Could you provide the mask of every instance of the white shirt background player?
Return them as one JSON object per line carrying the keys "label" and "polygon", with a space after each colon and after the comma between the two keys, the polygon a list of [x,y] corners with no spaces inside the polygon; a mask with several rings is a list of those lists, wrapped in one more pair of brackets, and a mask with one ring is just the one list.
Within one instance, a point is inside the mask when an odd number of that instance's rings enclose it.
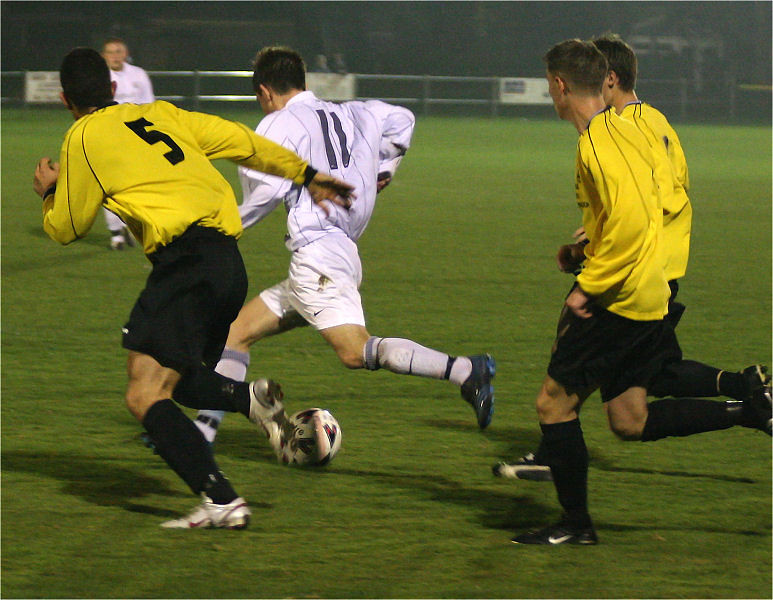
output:
{"label": "white shirt background player", "polygon": [[[125,42],[119,38],[110,38],[103,43],[102,54],[110,70],[111,81],[116,82],[116,90],[114,96],[114,100],[119,103],[128,103],[143,104],[153,102],[155,99],[150,79],[145,70],[127,62],[128,56],[128,48]],[[108,229],[111,233],[111,248],[115,250],[122,250],[128,245],[134,246],[134,241],[121,219],[106,209],[102,209]]]}
{"label": "white shirt background player", "polygon": [[[292,251],[288,278],[263,292],[245,305],[231,327],[224,355],[216,370],[233,379],[244,380],[249,362],[249,347],[259,339],[308,323],[320,332],[347,368],[387,369],[399,373],[446,379],[462,387],[462,396],[475,407],[481,429],[489,424],[493,407],[494,360],[488,355],[455,358],[405,339],[374,337],[367,332],[359,290],[362,272],[357,243],[371,217],[378,192],[388,184],[410,144],[415,120],[410,110],[378,101],[325,102],[306,89],[301,57],[289,49],[267,48],[258,53],[253,84],[265,116],[255,131],[298,153],[301,157],[355,186],[355,198],[349,210],[333,205],[321,207],[313,202],[306,191],[289,181],[242,168],[239,172],[244,197],[240,210],[244,227],[255,225],[281,203],[287,211],[287,247]],[[196,423],[211,442],[222,413],[201,411]],[[290,71],[282,76],[281,63]]]}

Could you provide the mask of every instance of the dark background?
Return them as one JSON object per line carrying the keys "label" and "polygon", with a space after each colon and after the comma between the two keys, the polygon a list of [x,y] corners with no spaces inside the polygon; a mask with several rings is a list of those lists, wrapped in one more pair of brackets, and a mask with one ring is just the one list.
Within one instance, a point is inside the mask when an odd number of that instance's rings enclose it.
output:
{"label": "dark background", "polygon": [[3,2],[2,7],[2,70],[56,70],[64,54],[73,46],[88,45],[99,49],[106,36],[116,35],[128,41],[133,61],[147,70],[249,70],[251,57],[265,44],[287,44],[299,50],[310,64],[315,54],[342,54],[350,73],[538,77],[544,74],[542,55],[553,43],[569,37],[587,38],[612,30],[632,43],[640,59],[640,78],[657,79],[686,78],[691,99],[713,96],[721,105],[730,93],[737,93],[741,111],[760,112],[761,119],[770,119],[771,47],[771,2],[537,2],[249,2]]}

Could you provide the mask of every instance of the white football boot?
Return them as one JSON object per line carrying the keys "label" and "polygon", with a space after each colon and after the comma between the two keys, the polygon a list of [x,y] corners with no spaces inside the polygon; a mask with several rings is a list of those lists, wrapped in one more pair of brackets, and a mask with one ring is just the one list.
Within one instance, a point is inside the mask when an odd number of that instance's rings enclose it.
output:
{"label": "white football boot", "polygon": [[293,434],[293,426],[289,421],[282,402],[283,394],[279,384],[269,379],[259,379],[250,383],[250,407],[249,420],[261,428],[266,435],[271,446],[278,460],[284,463],[288,462],[289,442]]}
{"label": "white football boot", "polygon": [[212,528],[245,529],[249,524],[251,512],[246,501],[240,497],[225,505],[214,504],[211,499],[202,493],[202,503],[196,507],[187,515],[181,518],[167,521],[160,525],[164,528]]}

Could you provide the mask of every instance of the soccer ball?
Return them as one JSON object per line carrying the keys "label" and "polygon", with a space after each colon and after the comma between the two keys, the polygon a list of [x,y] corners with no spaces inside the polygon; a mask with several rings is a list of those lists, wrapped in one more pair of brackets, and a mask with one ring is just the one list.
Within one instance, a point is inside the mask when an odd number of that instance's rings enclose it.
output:
{"label": "soccer ball", "polygon": [[296,413],[289,418],[289,422],[293,429],[292,437],[284,450],[282,458],[284,463],[308,466],[323,466],[327,464],[333,459],[340,449],[342,440],[342,432],[339,424],[330,412],[324,409],[316,408],[310,408]]}

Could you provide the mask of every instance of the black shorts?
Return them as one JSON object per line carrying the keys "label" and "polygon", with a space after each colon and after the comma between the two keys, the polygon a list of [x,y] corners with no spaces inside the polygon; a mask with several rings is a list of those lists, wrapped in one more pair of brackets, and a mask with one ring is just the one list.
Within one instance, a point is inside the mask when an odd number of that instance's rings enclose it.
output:
{"label": "black shorts", "polygon": [[149,256],[153,268],[124,328],[123,347],[152,356],[162,365],[180,372],[187,367],[205,365],[213,368],[219,359],[226,341],[230,325],[243,305],[247,291],[247,277],[236,239],[210,228],[192,226],[184,234]]}
{"label": "black shorts", "polygon": [[686,308],[683,304],[675,301],[679,290],[678,280],[670,280],[668,283],[671,293],[668,302],[668,312],[665,318],[668,323],[675,329],[679,322]]}
{"label": "black shorts", "polygon": [[664,319],[667,328],[662,346],[662,351],[665,357],[664,364],[672,362],[677,362],[682,360],[682,352],[678,342],[675,330],[686,308],[686,306],[675,300],[679,289],[678,282],[675,280],[668,281],[671,292],[668,303],[668,312]]}
{"label": "black shorts", "polygon": [[675,339],[673,329],[662,320],[652,321],[637,321],[625,318],[598,307],[593,307],[593,315],[586,319],[578,317],[565,306],[559,321],[558,332],[547,373],[565,388],[568,393],[580,393],[600,388],[602,401],[607,402],[631,387],[647,387],[652,379],[661,369],[664,363],[674,359]]}

